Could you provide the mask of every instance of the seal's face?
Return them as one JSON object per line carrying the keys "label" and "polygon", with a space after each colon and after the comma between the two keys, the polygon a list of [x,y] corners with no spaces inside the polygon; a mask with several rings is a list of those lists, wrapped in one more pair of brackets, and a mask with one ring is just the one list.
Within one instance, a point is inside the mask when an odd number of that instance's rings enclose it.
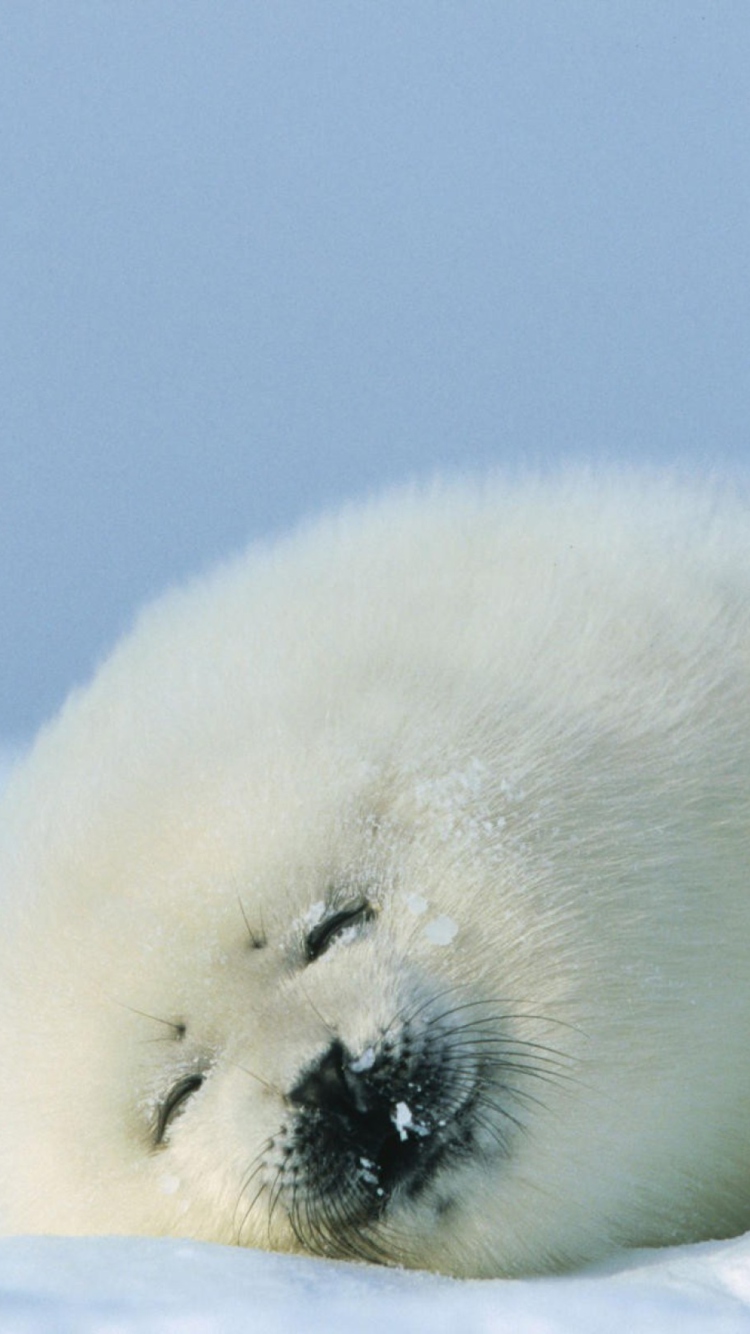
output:
{"label": "seal's face", "polygon": [[[412,925],[411,959],[388,922],[403,906],[359,898],[341,906],[315,905],[304,940],[305,975],[293,986],[301,1010],[293,1024],[311,1031],[310,1052],[302,1052],[283,1085],[264,1090],[274,1098],[270,1134],[245,1172],[235,1214],[238,1241],[266,1236],[316,1253],[422,1264],[442,1233],[466,1190],[465,1173],[489,1169],[510,1152],[513,1131],[521,1130],[530,1079],[556,1071],[561,1064],[551,1052],[512,1036],[514,1018],[478,996],[482,987],[452,985],[449,967],[428,971],[414,939],[420,927]],[[158,1140],[164,1136],[165,1123],[191,1093],[201,1090],[200,1076],[188,1077],[173,1088],[158,1121]],[[420,924],[435,948],[449,948],[461,933],[457,923],[446,916]],[[429,905],[413,895],[405,912],[423,916]],[[256,1064],[250,1079],[264,1078]]]}
{"label": "seal's face", "polygon": [[[308,774],[301,756],[254,787],[248,766],[239,764],[225,784],[192,772],[183,791],[143,795],[141,782],[100,797],[102,838],[91,840],[47,906],[46,930],[54,941],[18,979],[18,1008],[26,1011],[51,966],[57,977],[54,1004],[39,1020],[24,1059],[44,1072],[44,1098],[30,1097],[23,1129],[34,1147],[25,1172],[23,1208],[53,1229],[169,1233],[225,1242],[468,1272],[494,1272],[496,1243],[483,1222],[498,1202],[497,1182],[511,1181],[533,1112],[538,1127],[568,1085],[571,1037],[559,1019],[570,983],[564,969],[534,981],[535,930],[508,950],[500,984],[494,909],[485,905],[487,859],[498,823],[512,830],[524,803],[506,782],[501,792],[476,756],[430,774],[317,751]],[[502,917],[509,932],[528,895],[509,884]],[[108,895],[96,895],[93,876],[109,885]],[[510,872],[494,862],[496,884]]]}
{"label": "seal's face", "polygon": [[[442,915],[418,922],[430,908],[414,894],[404,905],[384,900],[377,906],[364,896],[311,907],[296,959],[283,964],[275,1050],[251,1032],[245,1035],[246,1051],[230,1058],[225,1050],[186,1068],[158,1100],[151,1121],[155,1148],[190,1171],[194,1160],[193,1138],[228,1096],[238,1100],[232,1114],[241,1136],[236,1149],[248,1155],[230,1218],[236,1242],[265,1240],[322,1254],[416,1263],[425,1259],[424,1239],[407,1220],[419,1214],[432,1246],[466,1189],[461,1176],[507,1156],[526,1110],[526,1086],[536,1075],[550,1075],[562,1065],[551,1052],[512,1036],[515,1016],[478,997],[482,987],[450,983],[451,968],[428,970],[414,937],[432,927],[433,949],[460,948],[458,922]],[[392,920],[399,913],[413,915],[411,957],[403,955]],[[266,1013],[273,1024],[272,961],[264,984]],[[273,950],[273,941],[251,935],[251,950]],[[181,1046],[189,1039],[187,1024],[175,1032]],[[269,1134],[257,1144],[258,1115]],[[277,1059],[291,1047],[290,1059]]]}
{"label": "seal's face", "polygon": [[[450,817],[464,826],[437,856],[431,847],[434,795],[409,791],[411,822],[407,828],[397,802],[365,801],[324,832],[325,812],[316,804],[315,835],[298,809],[295,835],[308,853],[317,836],[320,851],[317,866],[285,857],[282,864],[232,871],[209,895],[195,886],[195,851],[183,871],[194,887],[174,896],[153,881],[139,894],[130,894],[114,935],[123,940],[124,977],[110,958],[98,978],[103,1045],[81,1076],[120,1088],[120,1104],[109,1112],[120,1135],[113,1157],[108,1128],[86,1127],[87,1173],[107,1214],[131,1175],[138,1180],[138,1195],[122,1204],[124,1227],[137,1207],[139,1229],[189,1233],[221,1241],[425,1266],[442,1250],[444,1267],[462,1268],[454,1236],[476,1212],[477,1199],[508,1165],[538,1097],[538,1083],[556,1089],[566,1078],[559,1023],[497,991],[497,968],[486,915],[475,910],[477,853],[467,848],[480,806],[481,771],[477,761],[435,785],[444,816],[447,792],[473,786],[472,807],[457,805]],[[102,1107],[98,1091],[79,1113],[86,1122]],[[475,1242],[464,1263],[472,1273],[483,1260]],[[87,980],[101,922],[92,931]],[[112,1022],[122,1036],[119,1051],[112,1047]],[[220,843],[233,844],[226,828]]]}

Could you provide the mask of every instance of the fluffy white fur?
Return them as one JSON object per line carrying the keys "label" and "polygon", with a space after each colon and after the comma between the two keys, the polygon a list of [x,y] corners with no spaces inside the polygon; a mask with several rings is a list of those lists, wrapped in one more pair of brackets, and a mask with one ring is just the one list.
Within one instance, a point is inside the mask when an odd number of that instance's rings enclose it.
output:
{"label": "fluffy white fur", "polygon": [[[262,548],[154,604],[85,690],[73,696],[12,779],[2,807],[0,859],[5,916],[0,933],[0,1202],[5,1230],[174,1234],[272,1248],[366,1255],[462,1275],[510,1275],[573,1266],[617,1248],[731,1234],[750,1225],[750,528],[745,504],[709,489],[625,476],[433,487],[344,512],[269,548]],[[394,1185],[382,1215],[357,1216],[356,1202],[385,1181],[385,1166],[357,1160],[341,1217],[316,1228],[314,1203],[295,1197],[284,1152],[299,1114],[289,1094],[335,1041],[365,1088],[387,1035],[421,1042],[436,1023],[449,1064],[463,1063],[440,1119],[393,1079],[392,1148],[421,1154],[463,1100],[469,1150],[450,1153],[418,1190]],[[361,900],[369,905],[312,960],[309,934],[329,915]],[[158,1130],[169,1091],[196,1074],[203,1079]]]}

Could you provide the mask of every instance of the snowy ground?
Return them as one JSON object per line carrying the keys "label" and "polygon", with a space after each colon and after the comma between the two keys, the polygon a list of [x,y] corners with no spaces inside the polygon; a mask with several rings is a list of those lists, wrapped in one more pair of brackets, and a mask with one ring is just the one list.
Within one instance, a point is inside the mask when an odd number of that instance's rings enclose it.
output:
{"label": "snowy ground", "polygon": [[456,1281],[429,1275],[166,1240],[21,1238],[0,1241],[0,1329],[3,1334],[69,1334],[92,1331],[102,1334],[213,1334],[246,1329],[269,1334],[336,1334],[343,1330],[374,1334],[506,1334],[712,1334],[750,1331],[750,1239],[631,1256],[626,1262],[573,1277],[526,1281]]}
{"label": "snowy ground", "polygon": [[[660,1251],[634,1253],[613,1264],[570,1277],[523,1281],[457,1281],[431,1275],[168,1240],[131,1238],[0,1238],[0,1334],[222,1334],[245,1329],[265,1334],[383,1334],[506,1334],[692,1334],[750,1334],[750,1235],[740,1240]],[[0,788],[7,779],[15,754],[0,749]]]}

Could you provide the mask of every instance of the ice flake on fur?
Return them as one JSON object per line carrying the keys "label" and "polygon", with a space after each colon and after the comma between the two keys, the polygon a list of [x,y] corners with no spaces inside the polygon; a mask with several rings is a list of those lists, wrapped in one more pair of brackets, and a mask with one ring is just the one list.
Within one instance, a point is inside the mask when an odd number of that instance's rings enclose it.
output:
{"label": "ice flake on fur", "polygon": [[360,1176],[363,1181],[367,1184],[375,1186],[379,1186],[379,1177],[377,1173],[377,1165],[371,1160],[365,1157],[360,1157],[359,1164],[361,1169]]}
{"label": "ice flake on fur", "polygon": [[353,1073],[360,1073],[372,1068],[375,1061],[375,1053],[373,1047],[369,1045],[357,1060],[350,1063],[349,1068]]}
{"label": "ice flake on fur", "polygon": [[442,947],[449,945],[454,939],[458,932],[459,928],[456,922],[448,916],[442,915],[433,919],[425,926],[423,934],[430,943]]}
{"label": "ice flake on fur", "polygon": [[421,916],[427,911],[429,904],[427,900],[419,894],[414,893],[407,896],[405,901],[408,910],[415,916]]}
{"label": "ice flake on fur", "polygon": [[320,900],[311,905],[302,918],[302,924],[308,929],[315,928],[322,920],[326,911],[326,905],[324,901]]}
{"label": "ice flake on fur", "polygon": [[[465,768],[457,769],[427,781],[417,780],[414,787],[414,794],[417,807],[434,826],[444,843],[455,842],[463,849],[486,855],[489,844],[499,830],[503,830],[526,794],[519,785],[508,779],[503,779],[493,794],[491,790],[489,769],[475,757]],[[498,815],[497,808],[501,802],[506,812]]]}
{"label": "ice flake on fur", "polygon": [[391,1119],[399,1135],[400,1140],[404,1142],[407,1138],[409,1133],[422,1137],[426,1136],[430,1133],[428,1128],[414,1120],[412,1111],[408,1104],[402,1101],[397,1103],[391,1115]]}

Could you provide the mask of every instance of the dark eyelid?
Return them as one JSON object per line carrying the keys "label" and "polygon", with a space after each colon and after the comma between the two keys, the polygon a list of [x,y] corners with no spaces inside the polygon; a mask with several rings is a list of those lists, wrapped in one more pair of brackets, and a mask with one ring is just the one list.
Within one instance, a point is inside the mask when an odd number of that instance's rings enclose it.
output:
{"label": "dark eyelid", "polygon": [[363,900],[331,914],[310,930],[305,939],[305,956],[307,962],[313,962],[322,955],[340,932],[348,926],[371,920],[374,915],[373,909],[367,901]]}
{"label": "dark eyelid", "polygon": [[196,1073],[183,1077],[172,1088],[159,1108],[158,1117],[154,1139],[157,1146],[162,1143],[171,1121],[182,1104],[202,1085],[204,1076]]}

